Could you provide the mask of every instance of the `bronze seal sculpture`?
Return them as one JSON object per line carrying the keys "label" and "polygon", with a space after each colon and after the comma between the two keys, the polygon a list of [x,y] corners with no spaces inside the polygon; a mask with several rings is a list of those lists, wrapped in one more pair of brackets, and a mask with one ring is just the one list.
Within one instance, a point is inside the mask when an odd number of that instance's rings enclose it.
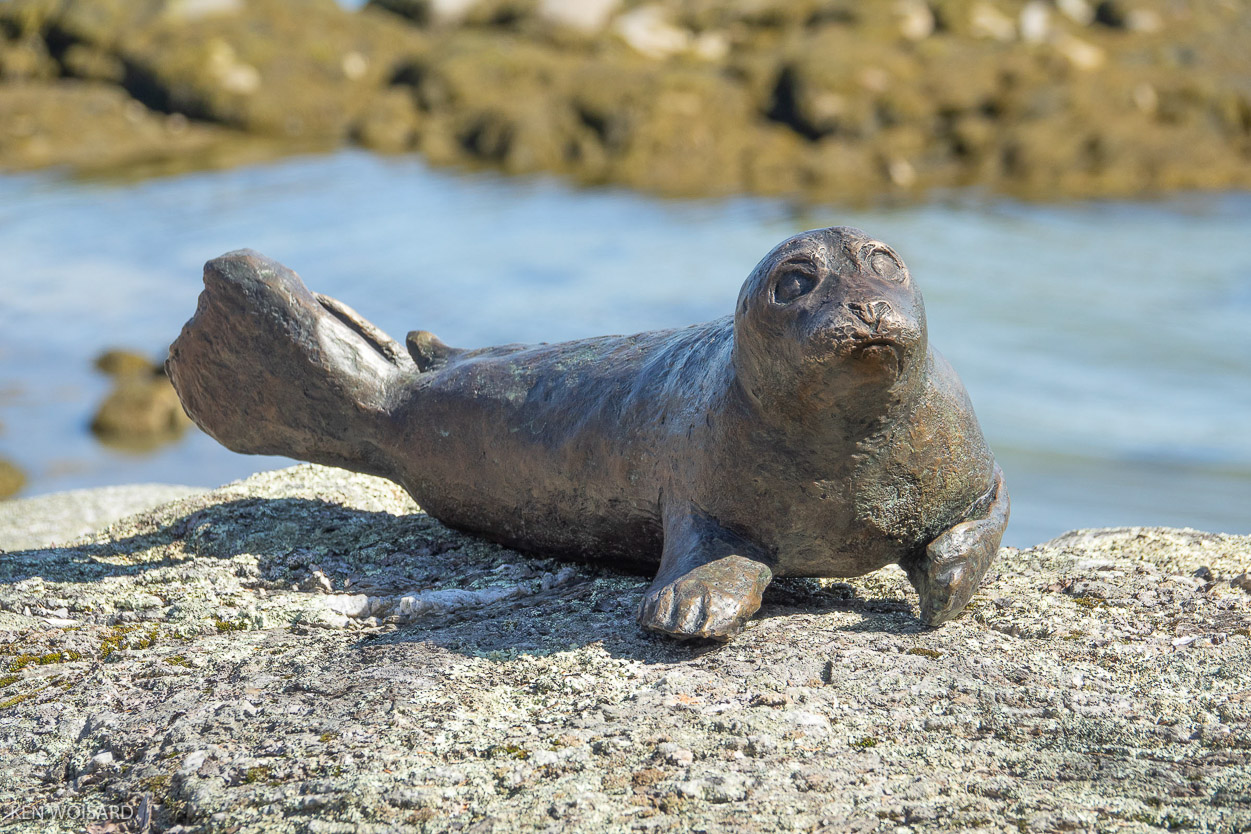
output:
{"label": "bronze seal sculpture", "polygon": [[309,291],[293,271],[252,251],[231,252],[206,264],[198,309],[171,348],[167,369],[189,415],[214,438],[237,452],[282,455],[387,477],[401,484],[426,511],[446,524],[519,549],[657,570],[638,612],[642,626],[677,637],[728,639],[755,613],[773,576],[848,577],[898,563],[918,591],[923,622],[936,626],[963,610],[996,553],[1010,512],[1007,491],[958,376],[928,344],[922,296],[894,250],[855,229],[839,227],[798,234],[770,251],[744,282],[733,316],[681,329],[544,344],[456,350],[424,331],[409,333],[406,350],[342,303]]}

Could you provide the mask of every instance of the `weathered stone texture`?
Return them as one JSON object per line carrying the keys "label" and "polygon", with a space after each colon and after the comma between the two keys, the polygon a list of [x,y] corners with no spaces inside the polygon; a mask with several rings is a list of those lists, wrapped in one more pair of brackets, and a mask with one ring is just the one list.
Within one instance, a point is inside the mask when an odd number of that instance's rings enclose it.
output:
{"label": "weathered stone texture", "polygon": [[[419,512],[396,485],[368,477],[303,466],[265,474],[134,517],[73,546],[0,555],[0,803],[11,811],[71,802],[132,803],[156,830],[223,831],[661,830],[1060,831],[1242,830],[1251,815],[1251,539],[1178,530],[1130,529],[1078,532],[1028,550],[1003,549],[970,612],[937,630],[922,630],[910,606],[905,577],[894,568],[850,582],[779,581],[758,616],[734,643],[715,648],[678,644],[639,631],[632,622],[646,579],[529,558],[456,534]],[[20,830],[82,830],[45,819]]]}

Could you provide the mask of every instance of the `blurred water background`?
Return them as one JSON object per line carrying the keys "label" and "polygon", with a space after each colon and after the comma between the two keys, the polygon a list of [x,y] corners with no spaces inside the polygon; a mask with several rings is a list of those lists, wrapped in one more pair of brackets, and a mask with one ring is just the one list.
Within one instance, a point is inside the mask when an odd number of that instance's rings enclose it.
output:
{"label": "blurred water background", "polygon": [[932,341],[961,373],[1010,484],[1014,516],[1005,543],[1025,547],[1077,527],[1132,525],[1190,526],[1213,531],[1251,533],[1251,194],[1179,197],[1156,203],[1025,204],[976,196],[888,210],[798,209],[785,202],[753,199],[672,201],[614,189],[580,189],[552,180],[431,169],[419,160],[348,151],[245,168],[128,182],[70,179],[51,173],[0,176],[0,456],[19,463],[30,478],[25,495],[107,484],[161,482],[211,486],[289,461],[234,455],[197,431],[149,453],[126,452],[97,444],[86,427],[109,384],[91,362],[106,347],[131,347],[160,358],[196,305],[202,262],[231,248],[252,247],[297,269],[313,289],[338,297],[399,339],[411,328],[430,329],[454,346],[556,340],[684,325],[729,313],[745,274],[776,242],[802,229],[839,224],[857,225],[898,248],[925,292]]}

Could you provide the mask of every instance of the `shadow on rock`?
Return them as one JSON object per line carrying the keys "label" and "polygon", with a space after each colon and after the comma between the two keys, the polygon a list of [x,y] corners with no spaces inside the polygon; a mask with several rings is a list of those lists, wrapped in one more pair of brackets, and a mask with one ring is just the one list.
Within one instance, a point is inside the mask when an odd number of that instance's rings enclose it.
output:
{"label": "shadow on rock", "polygon": [[[125,534],[127,521],[109,529],[110,539],[73,546],[6,553],[0,561],[0,596],[7,610],[76,617],[108,625],[127,622],[191,620],[216,623],[218,629],[287,627],[297,630],[328,628],[358,632],[358,648],[423,643],[470,656],[506,661],[519,655],[546,656],[597,643],[611,656],[661,663],[680,662],[719,651],[721,644],[678,642],[641,630],[634,617],[648,578],[593,566],[530,556],[450,529],[423,513],[397,514],[348,508],[329,501],[294,497],[228,499]],[[840,584],[821,589],[805,580],[783,580],[767,596],[762,618],[796,614],[856,613],[864,617],[857,630],[897,632],[920,627],[904,602],[860,598],[850,586]],[[189,603],[206,582],[231,606]]]}
{"label": "shadow on rock", "polygon": [[[698,655],[709,647],[676,645],[638,630],[633,615],[646,580],[584,566],[533,557],[451,530],[422,512],[402,515],[348,508],[328,501],[303,498],[244,498],[212,504],[126,535],[126,520],[100,535],[109,539],[70,546],[9,552],[0,557],[0,608],[42,616],[79,617],[102,624],[197,618],[216,622],[219,630],[274,627],[347,629],[370,634],[359,645],[425,642],[473,656],[514,656],[520,653],[547,654],[601,641],[609,651],[673,660]],[[182,602],[206,583],[234,599],[233,612]],[[145,609],[126,599],[140,589],[153,603]],[[276,612],[259,619],[254,610]]]}
{"label": "shadow on rock", "polygon": [[[344,529],[356,535],[364,528],[383,527],[394,534],[404,518],[387,513],[350,509],[330,502],[299,498],[246,498],[213,505],[157,526],[142,527],[136,534],[75,545],[8,552],[0,562],[0,584],[18,582],[36,575],[47,582],[92,582],[106,577],[133,576],[200,557],[226,561],[247,553],[255,557],[258,569],[271,581],[298,575],[298,570],[321,556],[328,566],[338,567],[334,554],[347,552],[351,545],[334,534]],[[428,516],[418,515],[411,517],[419,527]],[[376,544],[376,539],[361,537],[360,544]]]}
{"label": "shadow on rock", "polygon": [[756,619],[766,619],[804,614],[821,615],[838,613],[859,615],[862,620],[838,627],[840,631],[895,633],[917,633],[929,630],[916,616],[914,606],[905,599],[886,597],[863,597],[857,588],[845,582],[824,583],[819,580],[784,578],[775,581],[765,593],[762,608]]}

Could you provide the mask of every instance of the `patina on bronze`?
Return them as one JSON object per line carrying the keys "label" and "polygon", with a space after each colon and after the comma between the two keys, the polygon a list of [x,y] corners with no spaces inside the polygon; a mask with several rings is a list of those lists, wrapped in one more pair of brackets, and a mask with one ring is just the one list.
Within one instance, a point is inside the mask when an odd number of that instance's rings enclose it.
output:
{"label": "patina on bronze", "polygon": [[545,344],[455,350],[423,330],[409,334],[407,351],[342,303],[309,291],[293,271],[252,251],[233,252],[207,263],[197,311],[172,347],[167,368],[187,411],[204,430],[237,452],[284,455],[387,477],[399,483],[431,514],[447,524],[523,550],[657,569],[638,613],[642,626],[678,637],[728,639],[752,616],[773,576],[848,577],[900,563],[918,592],[922,621],[936,626],[964,608],[996,553],[1010,510],[1004,482],[956,373],[928,344],[922,297],[897,253],[856,229],[832,228],[795,235],[768,254],[745,281],[733,316],[682,329]]}

